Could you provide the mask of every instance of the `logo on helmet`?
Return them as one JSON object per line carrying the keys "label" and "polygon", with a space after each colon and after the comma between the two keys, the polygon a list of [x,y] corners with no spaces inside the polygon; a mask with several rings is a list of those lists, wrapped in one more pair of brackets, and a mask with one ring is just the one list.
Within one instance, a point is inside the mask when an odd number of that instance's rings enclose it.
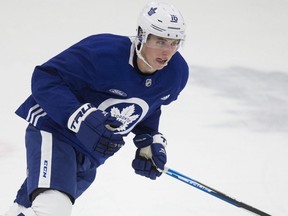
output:
{"label": "logo on helmet", "polygon": [[156,13],[157,8],[155,8],[151,7],[150,11],[148,13],[149,16],[151,16]]}
{"label": "logo on helmet", "polygon": [[178,23],[178,17],[175,15],[171,15],[171,22]]}

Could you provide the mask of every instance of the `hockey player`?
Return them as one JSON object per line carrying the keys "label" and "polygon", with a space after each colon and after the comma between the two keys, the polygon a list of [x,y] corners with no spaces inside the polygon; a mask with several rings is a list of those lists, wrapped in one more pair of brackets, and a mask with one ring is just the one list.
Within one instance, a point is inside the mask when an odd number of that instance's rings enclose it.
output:
{"label": "hockey player", "polygon": [[167,105],[176,100],[179,94],[186,85],[188,77],[188,66],[178,50],[185,37],[185,26],[183,18],[178,10],[174,6],[163,3],[149,3],[144,7],[138,19],[138,30],[136,38],[109,34],[94,35],[84,39],[57,55],[40,66],[36,66],[32,76],[32,93],[22,105],[17,109],[16,113],[29,122],[26,132],[25,140],[27,152],[27,177],[18,192],[13,205],[5,216],[66,216],[71,215],[72,206],[76,199],[91,185],[95,178],[97,168],[124,145],[124,138],[131,132],[135,134],[134,142],[137,148],[132,165],[136,173],[154,180],[160,176],[166,162],[166,139],[158,130],[162,105]]}

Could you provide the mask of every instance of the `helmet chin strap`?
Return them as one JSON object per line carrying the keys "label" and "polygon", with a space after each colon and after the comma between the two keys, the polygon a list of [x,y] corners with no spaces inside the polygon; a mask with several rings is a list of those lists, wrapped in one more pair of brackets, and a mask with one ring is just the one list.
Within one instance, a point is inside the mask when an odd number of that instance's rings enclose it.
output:
{"label": "helmet chin strap", "polygon": [[[136,53],[139,59],[141,59],[150,69],[155,70],[147,61],[143,56],[141,53],[141,51],[143,47],[143,43],[139,42],[137,38],[135,41]],[[139,50],[138,48],[138,44],[141,43]]]}

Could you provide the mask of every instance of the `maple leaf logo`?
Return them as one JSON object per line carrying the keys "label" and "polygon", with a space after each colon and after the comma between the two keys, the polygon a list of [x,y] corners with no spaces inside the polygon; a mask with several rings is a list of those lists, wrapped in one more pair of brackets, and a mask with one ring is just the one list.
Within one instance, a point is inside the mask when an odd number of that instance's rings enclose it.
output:
{"label": "maple leaf logo", "polygon": [[138,118],[139,116],[138,114],[134,115],[133,115],[135,112],[135,106],[134,104],[125,108],[124,107],[120,113],[120,110],[116,107],[112,107],[110,112],[111,116],[117,118],[117,120],[121,122],[123,124],[116,130],[120,131],[122,131],[126,130],[129,125],[130,124]]}

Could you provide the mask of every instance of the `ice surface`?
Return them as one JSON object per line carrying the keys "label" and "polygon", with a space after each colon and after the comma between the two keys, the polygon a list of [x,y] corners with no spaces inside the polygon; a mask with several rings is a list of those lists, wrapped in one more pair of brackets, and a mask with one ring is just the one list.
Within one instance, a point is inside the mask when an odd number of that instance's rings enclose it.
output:
{"label": "ice surface", "polygon": [[[189,62],[191,73],[188,85],[177,101],[170,106],[163,108],[161,130],[168,138],[168,166],[188,176],[239,200],[276,216],[288,216],[288,178],[287,174],[288,166],[288,86],[288,44],[287,40],[288,4],[283,0],[260,0],[250,1],[246,0],[192,1],[178,0],[174,3],[180,8],[186,20],[188,28],[188,36],[184,47],[181,51]],[[31,73],[35,65],[40,64],[70,45],[91,34],[106,32],[128,35],[134,35],[137,15],[145,1],[94,1],[18,0],[3,1],[0,4],[0,14],[1,38],[0,42],[1,76],[0,94],[2,99],[1,109],[0,166],[1,173],[0,184],[0,213],[4,212],[12,202],[16,192],[25,177],[25,157],[24,134],[26,123],[15,115],[14,111],[30,92],[30,81]],[[77,201],[74,207],[73,216],[97,215],[138,216],[180,215],[199,216],[224,215],[242,216],[251,214],[165,175],[154,181],[135,175],[131,166],[135,148],[129,136],[125,147],[116,155],[99,168],[96,181]]]}

